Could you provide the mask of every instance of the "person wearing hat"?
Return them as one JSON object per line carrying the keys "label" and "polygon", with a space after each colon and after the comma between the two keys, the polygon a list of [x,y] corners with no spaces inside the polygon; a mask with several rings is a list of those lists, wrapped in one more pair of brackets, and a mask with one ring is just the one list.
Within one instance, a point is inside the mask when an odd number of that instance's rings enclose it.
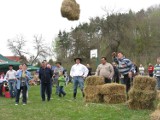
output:
{"label": "person wearing hat", "polygon": [[80,88],[83,96],[84,98],[84,90],[83,92],[84,84],[84,78],[87,77],[88,73],[88,70],[86,66],[82,64],[81,63],[82,59],[80,58],[76,58],[74,59],[75,63],[71,68],[70,73],[70,75],[73,79],[73,98],[76,99],[77,89],[79,85]]}
{"label": "person wearing hat", "polygon": [[11,98],[15,97],[16,93],[16,80],[17,80],[16,76],[17,72],[13,69],[13,65],[9,65],[9,69],[6,74],[6,78],[8,81],[9,86],[9,90]]}

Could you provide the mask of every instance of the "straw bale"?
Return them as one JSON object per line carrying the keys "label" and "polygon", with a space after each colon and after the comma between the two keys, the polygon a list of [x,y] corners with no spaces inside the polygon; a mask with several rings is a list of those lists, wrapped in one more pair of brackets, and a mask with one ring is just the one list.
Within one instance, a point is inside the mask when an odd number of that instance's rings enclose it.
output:
{"label": "straw bale", "polygon": [[104,98],[104,102],[108,104],[108,103],[112,104],[123,103],[126,101],[126,95],[124,94],[115,94],[111,95],[104,95],[103,100]]}
{"label": "straw bale", "polygon": [[144,101],[152,101],[156,99],[156,91],[148,90],[139,90],[132,88],[131,88],[128,94],[129,95],[129,99],[132,99],[143,102]]}
{"label": "straw bale", "polygon": [[90,86],[86,86],[84,89],[84,91],[85,95],[90,95],[88,96],[92,95],[90,96],[95,95],[96,95],[100,93],[100,87],[102,86],[94,86],[88,85]]}
{"label": "straw bale", "polygon": [[98,94],[94,94],[92,95],[85,95],[85,100],[83,101],[88,102],[99,103],[103,102],[103,95]]}
{"label": "straw bale", "polygon": [[100,93],[104,95],[109,95],[112,94],[110,95],[117,94],[125,94],[125,85],[114,83],[110,83],[102,85],[102,87]]}
{"label": "straw bale", "polygon": [[160,100],[160,90],[157,90],[157,100]]}
{"label": "straw bale", "polygon": [[75,0],[63,0],[61,7],[61,13],[62,17],[65,17],[69,20],[78,20],[79,19],[80,11],[80,7],[78,3],[77,4]]}
{"label": "straw bale", "polygon": [[160,102],[157,106],[157,109],[160,110]]}
{"label": "straw bale", "polygon": [[155,90],[156,82],[156,80],[154,78],[145,76],[136,76],[133,81],[133,88],[141,90]]}
{"label": "straw bale", "polygon": [[105,84],[104,79],[103,77],[97,76],[90,76],[86,78],[85,83],[87,85],[101,85]]}
{"label": "straw bale", "polygon": [[160,110],[155,110],[150,116],[151,120],[160,120]]}
{"label": "straw bale", "polygon": [[139,101],[131,99],[128,101],[128,107],[131,109],[153,109],[154,107],[154,103],[150,101],[145,101],[141,102],[143,101]]}

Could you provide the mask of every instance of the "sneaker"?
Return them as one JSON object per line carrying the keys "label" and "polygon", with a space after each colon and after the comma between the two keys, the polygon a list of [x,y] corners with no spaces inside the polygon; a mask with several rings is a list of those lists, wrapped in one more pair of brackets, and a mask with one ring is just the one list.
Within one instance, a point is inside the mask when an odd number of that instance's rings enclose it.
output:
{"label": "sneaker", "polygon": [[17,106],[18,104],[19,103],[14,104]]}
{"label": "sneaker", "polygon": [[26,103],[23,103],[23,105],[26,105]]}

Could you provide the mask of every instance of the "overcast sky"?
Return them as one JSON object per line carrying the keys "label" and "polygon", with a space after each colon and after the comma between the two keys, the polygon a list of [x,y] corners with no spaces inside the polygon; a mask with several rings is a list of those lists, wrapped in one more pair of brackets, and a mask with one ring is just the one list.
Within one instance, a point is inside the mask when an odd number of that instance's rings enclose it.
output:
{"label": "overcast sky", "polygon": [[101,8],[105,8],[109,11],[115,10],[114,11],[126,12],[130,9],[131,9],[136,12],[143,8],[144,9],[156,4],[160,4],[160,0],[76,0],[80,5],[81,12],[80,15],[80,19],[77,21],[69,21],[66,19],[61,17],[60,8],[63,0],[0,0],[0,42],[1,40],[0,49],[0,54],[5,55],[13,55],[7,47],[7,39],[12,39],[16,37],[16,35],[23,35],[25,40],[29,41],[28,42],[27,50],[30,50],[30,47],[33,39],[33,35],[38,35],[42,34],[43,37],[48,44],[51,44],[51,42],[55,37],[59,31],[60,30],[70,30],[71,27],[74,27],[80,23],[84,22],[88,22],[88,19],[92,17],[105,15],[105,11]]}

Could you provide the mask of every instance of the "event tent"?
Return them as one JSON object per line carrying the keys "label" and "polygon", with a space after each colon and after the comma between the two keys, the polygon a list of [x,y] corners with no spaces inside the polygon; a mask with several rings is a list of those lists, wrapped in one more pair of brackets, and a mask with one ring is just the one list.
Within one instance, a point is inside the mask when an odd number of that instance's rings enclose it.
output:
{"label": "event tent", "polygon": [[18,67],[20,64],[21,63],[17,62],[10,60],[2,55],[0,53],[0,72],[6,72],[9,68],[8,69],[9,65],[13,65],[13,67],[16,71],[18,68]]}

